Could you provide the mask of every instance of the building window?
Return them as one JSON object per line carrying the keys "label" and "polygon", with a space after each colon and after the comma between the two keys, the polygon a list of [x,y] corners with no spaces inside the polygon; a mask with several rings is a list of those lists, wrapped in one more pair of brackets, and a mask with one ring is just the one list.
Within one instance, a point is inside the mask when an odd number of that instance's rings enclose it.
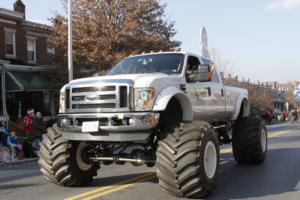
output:
{"label": "building window", "polygon": [[47,44],[47,53],[53,55],[55,54],[55,49],[51,44]]}
{"label": "building window", "polygon": [[32,38],[27,38],[27,54],[28,62],[31,63],[36,63],[36,40]]}
{"label": "building window", "polygon": [[5,30],[5,47],[6,57],[16,57],[16,40],[15,35],[16,37],[15,30]]}

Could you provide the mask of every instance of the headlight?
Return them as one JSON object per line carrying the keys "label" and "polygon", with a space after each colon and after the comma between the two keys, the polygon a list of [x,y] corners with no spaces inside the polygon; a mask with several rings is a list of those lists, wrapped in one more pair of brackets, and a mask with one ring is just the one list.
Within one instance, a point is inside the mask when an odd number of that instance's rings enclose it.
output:
{"label": "headlight", "polygon": [[65,95],[65,91],[61,91],[60,93],[59,106],[59,113],[65,113],[66,109]]}
{"label": "headlight", "polygon": [[135,93],[134,91],[135,97],[135,109],[136,111],[140,111],[151,110],[154,103],[155,97],[155,90],[152,88],[135,88]]}

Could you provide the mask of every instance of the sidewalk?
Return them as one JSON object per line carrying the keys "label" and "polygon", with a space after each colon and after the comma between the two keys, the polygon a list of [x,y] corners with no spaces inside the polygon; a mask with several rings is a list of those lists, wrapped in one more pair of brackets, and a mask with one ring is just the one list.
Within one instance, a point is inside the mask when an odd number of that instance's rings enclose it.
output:
{"label": "sidewalk", "polygon": [[15,165],[18,164],[30,162],[35,162],[39,159],[37,158],[27,158],[25,159],[12,161],[8,162],[0,161],[0,167],[5,166]]}

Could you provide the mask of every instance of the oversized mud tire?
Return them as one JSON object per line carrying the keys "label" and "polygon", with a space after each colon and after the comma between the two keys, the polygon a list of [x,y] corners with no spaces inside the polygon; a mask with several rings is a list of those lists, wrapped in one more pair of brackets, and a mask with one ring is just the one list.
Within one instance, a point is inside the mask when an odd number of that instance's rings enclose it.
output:
{"label": "oversized mud tire", "polygon": [[45,178],[54,183],[58,185],[70,187],[75,186],[82,186],[93,180],[93,177],[97,175],[97,170],[99,169],[99,165],[92,163],[88,162],[84,157],[83,152],[87,145],[84,143],[75,142],[71,142],[63,138],[61,133],[55,124],[52,128],[48,128],[47,133],[48,134],[44,134],[39,153],[39,159],[38,163],[41,171]]}
{"label": "oversized mud tire", "polygon": [[166,135],[166,137],[160,141],[158,145],[156,167],[157,165],[157,174],[159,181],[161,188],[174,196],[192,198],[198,198],[206,196],[214,190],[219,164],[219,148],[217,136],[213,128],[207,122],[198,122],[196,123],[185,124]]}
{"label": "oversized mud tire", "polygon": [[233,152],[235,160],[240,163],[249,164],[257,164],[262,163],[265,159],[267,151],[267,132],[264,121],[257,117],[252,116],[250,117],[242,117],[238,119],[233,130],[233,136],[232,140]]}

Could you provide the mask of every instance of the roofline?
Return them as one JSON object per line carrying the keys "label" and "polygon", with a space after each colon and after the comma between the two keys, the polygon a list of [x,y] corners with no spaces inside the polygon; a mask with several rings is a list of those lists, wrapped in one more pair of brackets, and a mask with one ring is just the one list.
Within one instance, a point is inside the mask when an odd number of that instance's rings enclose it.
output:
{"label": "roofline", "polygon": [[22,25],[30,28],[35,28],[48,31],[52,31],[52,27],[46,24],[43,24],[35,22],[25,20],[25,21],[22,22]]}
{"label": "roofline", "polygon": [[138,54],[130,56],[127,57],[134,57],[147,55],[151,55],[166,54],[177,54],[192,55],[197,56],[201,58],[201,59],[205,59],[211,61],[211,59],[209,58],[207,58],[198,54],[193,53],[184,51],[167,51],[163,52],[154,52],[150,53]]}
{"label": "roofline", "polygon": [[1,14],[12,17],[23,20],[25,16],[26,15],[20,12],[9,10],[4,8],[0,8],[0,14]]}
{"label": "roofline", "polygon": [[186,52],[180,51],[176,52],[178,51],[167,51],[163,52],[156,52],[148,53],[144,53],[133,55],[127,56],[130,57],[134,57],[147,55],[151,55],[166,54],[186,54]]}
{"label": "roofline", "polygon": [[22,65],[10,64],[3,64],[4,69],[15,71],[33,72],[39,72],[48,71],[54,68],[54,66],[43,65],[35,66]]}
{"label": "roofline", "polygon": [[35,28],[48,31],[52,31],[52,27],[46,24],[39,23],[31,21],[25,20],[25,14],[24,14],[20,12],[15,11],[3,8],[0,8],[0,16],[2,13],[2,15],[13,18],[18,20],[22,20],[22,25],[25,26],[33,28]]}

